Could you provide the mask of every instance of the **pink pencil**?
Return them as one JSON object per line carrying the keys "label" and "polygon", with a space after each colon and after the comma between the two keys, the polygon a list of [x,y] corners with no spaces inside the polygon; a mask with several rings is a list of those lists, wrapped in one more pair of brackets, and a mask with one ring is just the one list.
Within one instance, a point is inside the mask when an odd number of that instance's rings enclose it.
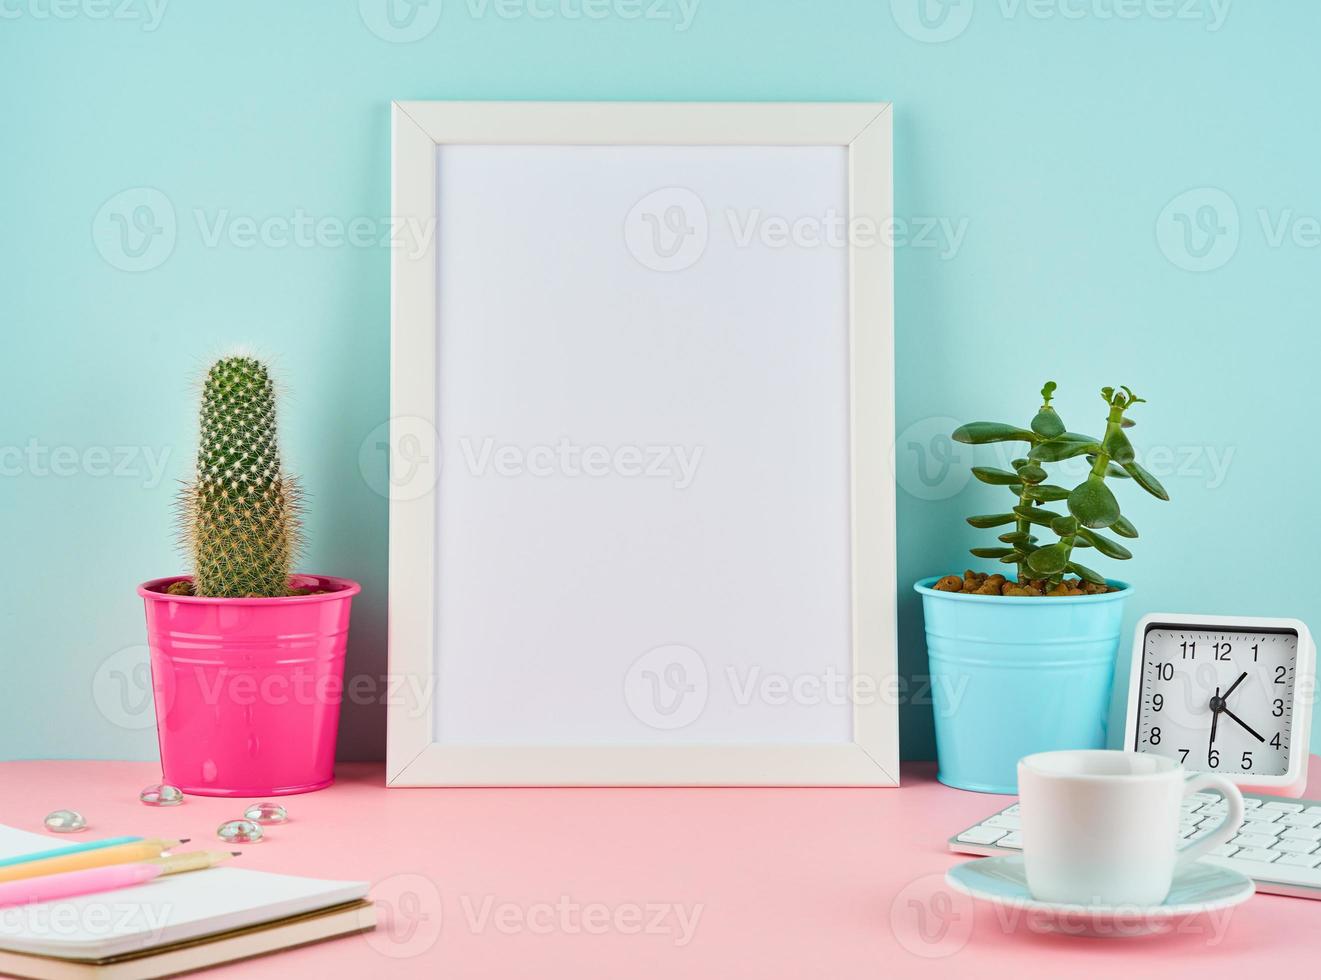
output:
{"label": "pink pencil", "polygon": [[237,856],[239,852],[215,851],[192,851],[131,863],[64,872],[0,883],[0,907],[61,900],[77,896],[135,886],[161,876],[206,869]]}
{"label": "pink pencil", "polygon": [[124,864],[55,874],[0,884],[0,907],[12,906],[65,899],[81,895],[129,887],[152,880],[164,871],[163,866],[147,864]]}

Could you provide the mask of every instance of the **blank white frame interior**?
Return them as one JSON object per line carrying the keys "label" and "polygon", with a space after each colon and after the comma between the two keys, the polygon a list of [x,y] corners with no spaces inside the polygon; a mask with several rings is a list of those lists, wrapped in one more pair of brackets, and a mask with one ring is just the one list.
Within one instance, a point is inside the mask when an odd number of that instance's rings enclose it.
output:
{"label": "blank white frame interior", "polygon": [[402,234],[393,251],[389,655],[396,696],[388,706],[388,785],[898,785],[894,491],[888,452],[893,440],[891,127],[888,103],[400,103],[393,105],[393,217]]}

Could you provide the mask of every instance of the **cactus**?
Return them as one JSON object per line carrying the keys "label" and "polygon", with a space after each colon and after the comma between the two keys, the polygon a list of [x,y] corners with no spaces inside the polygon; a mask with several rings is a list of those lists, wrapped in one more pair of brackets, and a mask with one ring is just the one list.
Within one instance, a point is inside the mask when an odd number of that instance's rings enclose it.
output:
{"label": "cactus", "polygon": [[181,512],[183,538],[193,566],[193,595],[224,598],[288,596],[289,579],[298,544],[299,495],[295,482],[283,472],[278,447],[274,389],[266,365],[248,356],[231,356],[216,361],[205,376],[200,414],[200,432],[195,479],[182,491]]}

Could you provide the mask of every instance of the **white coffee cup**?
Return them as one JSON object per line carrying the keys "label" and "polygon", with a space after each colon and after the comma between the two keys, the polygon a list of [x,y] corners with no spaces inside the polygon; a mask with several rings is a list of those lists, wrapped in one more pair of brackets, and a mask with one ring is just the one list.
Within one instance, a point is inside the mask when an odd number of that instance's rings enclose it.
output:
{"label": "white coffee cup", "polygon": [[[1039,753],[1022,758],[1018,765],[1024,859],[1029,891],[1038,900],[1068,904],[1154,906],[1166,900],[1176,869],[1197,859],[1234,836],[1243,822],[1244,806],[1240,791],[1226,778],[1212,774],[1186,775],[1179,763],[1165,756],[1106,750],[1071,750]],[[1228,803],[1224,822],[1195,842],[1179,848],[1181,800],[1190,793],[1209,790],[1218,794]]]}

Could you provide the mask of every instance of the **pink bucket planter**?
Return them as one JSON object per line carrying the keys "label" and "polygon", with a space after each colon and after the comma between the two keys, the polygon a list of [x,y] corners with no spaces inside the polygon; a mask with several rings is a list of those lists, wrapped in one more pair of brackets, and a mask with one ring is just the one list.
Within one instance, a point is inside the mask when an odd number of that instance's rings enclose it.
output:
{"label": "pink bucket planter", "polygon": [[165,589],[184,575],[152,580],[137,589],[145,602],[155,707],[164,780],[193,795],[235,797],[277,796],[314,791],[331,785],[343,687],[343,671],[352,599],[361,589],[353,580],[299,574],[292,579],[294,586],[328,590],[325,594],[274,598],[224,599],[167,595]]}

